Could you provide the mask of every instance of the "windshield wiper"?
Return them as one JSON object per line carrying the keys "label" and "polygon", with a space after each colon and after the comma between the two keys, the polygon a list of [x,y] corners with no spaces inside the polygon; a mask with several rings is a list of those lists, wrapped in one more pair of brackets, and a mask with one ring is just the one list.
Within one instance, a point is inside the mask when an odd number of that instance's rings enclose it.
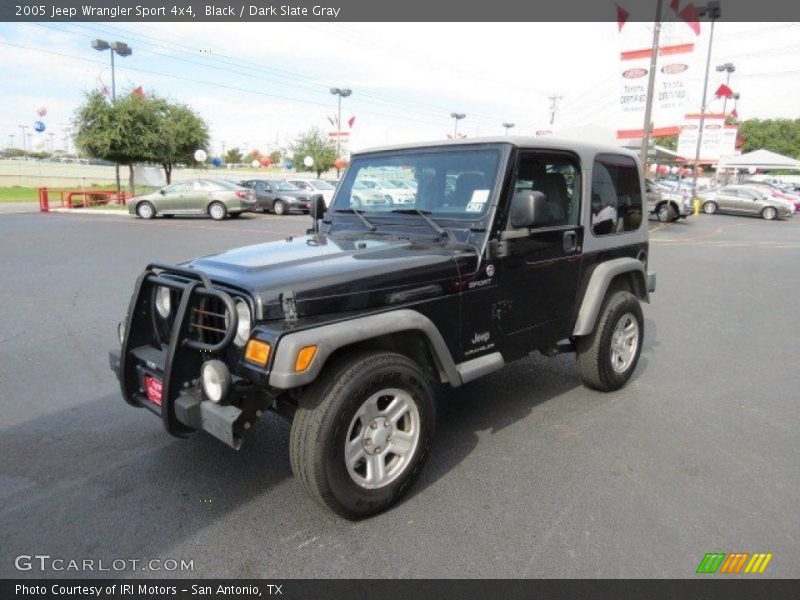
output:
{"label": "windshield wiper", "polygon": [[435,230],[439,236],[449,238],[451,234],[437,223],[428,217],[431,212],[422,210],[417,208],[409,208],[405,209],[394,209],[390,212],[401,214],[417,214],[423,218],[431,228]]}
{"label": "windshield wiper", "polygon": [[355,214],[364,224],[371,232],[375,232],[377,229],[377,227],[365,217],[363,216],[362,212],[356,209],[351,208],[345,209],[335,209],[334,213],[338,213]]}

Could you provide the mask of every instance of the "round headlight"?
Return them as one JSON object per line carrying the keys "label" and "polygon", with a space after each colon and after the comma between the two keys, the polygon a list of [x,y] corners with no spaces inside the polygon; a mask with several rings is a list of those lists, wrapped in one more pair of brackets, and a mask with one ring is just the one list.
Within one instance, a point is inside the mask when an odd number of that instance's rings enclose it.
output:
{"label": "round headlight", "polygon": [[237,299],[235,302],[235,306],[238,319],[237,322],[237,331],[233,342],[238,346],[243,347],[247,342],[249,338],[251,329],[251,316],[248,304],[243,299]]}
{"label": "round headlight", "polygon": [[227,395],[231,380],[229,371],[226,365],[221,361],[216,359],[205,362],[201,369],[201,377],[203,390],[207,398],[213,402],[218,403],[225,399]]}
{"label": "round headlight", "polygon": [[171,293],[169,288],[163,286],[159,286],[156,291],[155,306],[158,313],[164,320],[170,315],[171,309]]}

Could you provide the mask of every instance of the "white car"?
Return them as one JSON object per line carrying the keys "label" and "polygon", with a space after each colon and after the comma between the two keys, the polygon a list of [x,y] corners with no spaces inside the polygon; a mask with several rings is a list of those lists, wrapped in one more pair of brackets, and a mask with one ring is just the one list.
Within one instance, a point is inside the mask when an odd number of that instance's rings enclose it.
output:
{"label": "white car", "polygon": [[414,204],[415,200],[415,190],[404,187],[401,187],[389,180],[365,179],[358,180],[366,187],[380,193],[394,205],[401,205]]}
{"label": "white car", "polygon": [[318,179],[290,179],[289,182],[301,189],[310,193],[321,194],[325,202],[326,206],[330,206],[333,196],[336,187],[327,181]]}

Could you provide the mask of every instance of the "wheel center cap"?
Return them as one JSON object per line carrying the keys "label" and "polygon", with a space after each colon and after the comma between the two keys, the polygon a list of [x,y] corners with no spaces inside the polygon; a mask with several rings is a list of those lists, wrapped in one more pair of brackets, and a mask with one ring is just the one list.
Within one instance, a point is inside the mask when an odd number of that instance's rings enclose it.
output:
{"label": "wheel center cap", "polygon": [[363,447],[367,454],[373,455],[385,452],[387,445],[391,439],[394,428],[387,419],[379,417],[369,422],[362,439]]}

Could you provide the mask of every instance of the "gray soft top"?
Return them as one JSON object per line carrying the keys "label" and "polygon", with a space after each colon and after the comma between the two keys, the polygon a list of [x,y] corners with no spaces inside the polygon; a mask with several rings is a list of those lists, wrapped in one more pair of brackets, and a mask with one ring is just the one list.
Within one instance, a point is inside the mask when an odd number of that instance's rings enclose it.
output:
{"label": "gray soft top", "polygon": [[469,138],[457,140],[436,140],[424,142],[373,147],[354,152],[353,157],[371,153],[443,147],[465,147],[477,145],[509,144],[522,149],[566,150],[575,152],[580,155],[603,153],[613,153],[638,158],[638,154],[619,146],[596,144],[569,139],[546,136],[512,136],[501,135],[495,136]]}

